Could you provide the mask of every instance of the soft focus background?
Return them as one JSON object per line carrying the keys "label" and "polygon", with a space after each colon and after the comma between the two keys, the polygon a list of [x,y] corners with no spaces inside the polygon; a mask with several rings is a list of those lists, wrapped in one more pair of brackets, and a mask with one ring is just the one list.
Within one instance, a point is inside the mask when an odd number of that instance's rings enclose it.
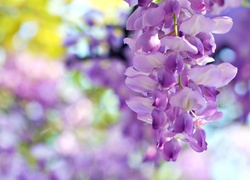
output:
{"label": "soft focus background", "polygon": [[239,7],[224,11],[223,14],[233,17],[234,27],[228,34],[216,36],[217,50],[214,56],[216,63],[229,62],[238,67],[238,75],[228,86],[223,89],[219,99],[220,108],[224,113],[223,119],[206,127],[207,134],[208,150],[202,154],[192,151],[189,146],[184,147],[176,163],[165,163],[155,149],[154,134],[149,126],[137,120],[135,114],[127,107],[125,102],[132,93],[124,83],[124,71],[131,63],[130,52],[123,43],[123,38],[130,34],[125,29],[126,20],[133,10],[122,0],[103,1],[102,0],[1,0],[0,7],[0,180],[9,180],[121,180],[125,179],[134,180],[212,180],[243,180],[250,179],[250,42],[250,9],[246,7]]}

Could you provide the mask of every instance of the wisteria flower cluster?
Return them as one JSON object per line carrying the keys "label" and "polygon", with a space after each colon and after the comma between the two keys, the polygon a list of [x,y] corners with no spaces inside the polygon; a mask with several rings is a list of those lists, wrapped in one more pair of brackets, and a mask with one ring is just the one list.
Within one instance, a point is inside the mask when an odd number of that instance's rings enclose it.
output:
{"label": "wisteria flower cluster", "polygon": [[207,150],[206,133],[203,126],[222,117],[222,113],[218,111],[218,106],[216,102],[216,98],[219,93],[218,89],[228,84],[235,76],[237,72],[237,68],[228,63],[223,63],[218,65],[208,64],[214,61],[211,55],[216,49],[213,33],[218,34],[222,34],[228,32],[231,28],[233,23],[231,18],[225,16],[210,18],[205,16],[206,12],[211,11],[214,4],[220,5],[221,1],[210,0],[164,0],[159,3],[155,3],[150,0],[126,0],[131,6],[138,5],[138,7],[129,18],[126,25],[127,30],[134,31],[133,38],[125,38],[123,42],[127,43],[134,53],[133,62],[133,66],[128,68],[125,73],[127,86],[134,91],[142,94],[131,98],[126,102],[130,108],[137,113],[138,119],[146,122],[152,124],[152,128],[156,131],[157,143],[156,147],[161,150],[166,161],[176,161],[178,155],[181,149],[181,142],[185,142],[189,144],[193,150],[200,152]]}

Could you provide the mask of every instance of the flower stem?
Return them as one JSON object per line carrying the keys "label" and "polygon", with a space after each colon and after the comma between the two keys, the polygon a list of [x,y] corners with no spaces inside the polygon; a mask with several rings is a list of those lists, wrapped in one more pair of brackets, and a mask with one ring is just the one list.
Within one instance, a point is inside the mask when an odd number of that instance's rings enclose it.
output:
{"label": "flower stem", "polygon": [[183,89],[183,88],[181,80],[181,75],[178,75],[178,81],[179,89]]}
{"label": "flower stem", "polygon": [[[177,19],[176,15],[177,14],[173,13],[174,23],[174,32],[175,36],[179,36],[178,32]],[[179,89],[183,89],[183,87],[181,81],[181,75],[178,75],[178,81]]]}
{"label": "flower stem", "polygon": [[173,13],[174,23],[174,30],[175,36],[179,36],[178,32],[177,21],[176,15],[177,14]]}

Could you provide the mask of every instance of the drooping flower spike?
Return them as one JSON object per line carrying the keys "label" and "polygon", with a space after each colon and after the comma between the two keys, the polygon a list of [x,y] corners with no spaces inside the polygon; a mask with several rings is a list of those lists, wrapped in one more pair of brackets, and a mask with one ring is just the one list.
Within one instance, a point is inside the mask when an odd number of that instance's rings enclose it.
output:
{"label": "drooping flower spike", "polygon": [[127,86],[134,91],[141,94],[140,96],[131,97],[127,102],[128,106],[137,113],[137,118],[151,124],[157,135],[157,148],[162,151],[165,161],[176,161],[181,148],[180,141],[186,142],[190,144],[191,148],[198,152],[207,151],[206,134],[203,126],[212,121],[218,120],[223,115],[218,110],[216,99],[219,92],[217,89],[227,85],[235,76],[237,72],[237,68],[228,63],[224,63],[217,66],[213,65],[205,65],[215,60],[210,55],[215,52],[216,46],[214,40],[213,33],[220,34],[228,32],[231,28],[233,23],[231,18],[225,16],[212,18],[204,17],[205,12],[212,10],[213,4],[221,4],[221,1],[215,1],[203,0],[199,1],[183,0],[164,0],[159,3],[154,3],[151,1],[131,1],[127,0],[130,6],[138,5],[138,7],[130,17],[127,22],[127,29],[133,31],[134,33],[132,38],[125,38],[124,42],[128,44],[131,49],[134,53],[133,62],[133,66],[128,68],[125,73]]}

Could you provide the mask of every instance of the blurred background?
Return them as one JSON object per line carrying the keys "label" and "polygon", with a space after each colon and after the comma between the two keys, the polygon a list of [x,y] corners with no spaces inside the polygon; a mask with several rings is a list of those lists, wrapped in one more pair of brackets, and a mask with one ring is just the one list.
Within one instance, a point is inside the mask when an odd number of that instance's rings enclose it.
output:
{"label": "blurred background", "polygon": [[243,180],[250,179],[250,57],[250,8],[241,6],[224,10],[222,15],[227,15],[233,18],[234,24],[233,28],[229,33],[216,36],[217,49],[214,55],[215,63],[229,62],[238,67],[238,73],[236,77],[229,85],[221,90],[218,103],[225,116],[219,121],[206,126],[208,150],[202,153],[196,153],[189,147],[184,145],[177,162],[166,163],[155,148],[155,137],[150,125],[146,125],[137,119],[135,114],[127,107],[125,101],[133,94],[124,83],[124,70],[131,65],[131,55],[129,50],[123,43],[123,38],[130,34],[125,28],[126,20],[133,10],[122,0],[105,1],[101,0],[1,0],[0,7],[0,180],[7,180],[152,180]]}

